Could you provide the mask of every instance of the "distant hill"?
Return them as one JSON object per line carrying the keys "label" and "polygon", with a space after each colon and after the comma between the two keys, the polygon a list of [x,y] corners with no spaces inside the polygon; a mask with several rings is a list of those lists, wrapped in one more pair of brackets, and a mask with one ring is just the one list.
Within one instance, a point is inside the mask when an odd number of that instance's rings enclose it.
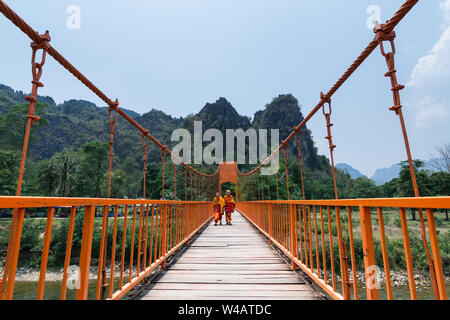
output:
{"label": "distant hill", "polygon": [[[171,149],[178,142],[171,142],[171,133],[178,128],[185,128],[192,132],[194,121],[203,121],[203,131],[212,128],[219,129],[225,137],[225,129],[280,129],[280,139],[284,139],[292,130],[294,125],[298,125],[304,118],[302,114],[298,100],[290,94],[276,96],[263,110],[256,112],[253,122],[250,117],[240,115],[228,100],[223,97],[212,103],[206,103],[197,114],[191,115],[185,118],[175,118],[159,110],[153,108],[148,112],[141,115],[131,110],[123,109],[128,115],[145,128],[149,129],[152,135]],[[56,153],[71,147],[78,150],[86,141],[98,140],[105,142],[109,141],[108,107],[99,107],[88,101],[71,99],[57,105],[51,97],[44,97],[38,96],[38,102],[46,104],[45,114],[39,115],[48,120],[48,125],[36,128],[35,141],[30,147],[30,156],[36,160],[48,159]],[[135,159],[137,163],[141,163],[142,155],[141,135],[126,121],[119,116],[115,139],[114,152],[119,163],[129,156]],[[312,170],[322,170],[329,167],[328,160],[323,156],[318,156],[311,133],[305,125],[302,131],[303,141],[301,147],[304,163]],[[0,116],[14,105],[27,103],[24,93],[0,84]],[[158,147],[151,143],[148,148],[149,154],[148,161],[159,161],[160,153]],[[297,149],[295,143],[290,143],[290,154],[296,155]]]}
{"label": "distant hill", "polygon": [[203,132],[210,128],[218,129],[225,138],[226,129],[241,129],[246,130],[251,127],[250,118],[240,115],[227,99],[222,97],[213,103],[208,103],[196,114],[188,117],[184,119],[183,127],[193,133],[194,125],[194,121],[202,121],[203,125]]}
{"label": "distant hill", "polygon": [[347,173],[354,179],[356,179],[364,175],[359,171],[351,166],[345,163],[340,163],[335,165],[336,168],[341,170]]}
{"label": "distant hill", "polygon": [[393,179],[398,177],[401,169],[401,167],[399,164],[395,164],[389,168],[385,168],[377,169],[374,174],[371,178],[377,185],[380,185],[392,180]]}
{"label": "distant hill", "polygon": [[[18,104],[22,104],[27,102],[25,99],[26,94],[21,91],[16,91],[10,87],[2,84],[0,84],[0,115],[4,114],[7,110],[10,107]],[[38,101],[51,105],[55,105],[54,101],[51,97],[45,96],[38,96]]]}
{"label": "distant hill", "polygon": [[[264,110],[258,111],[254,114],[254,119],[251,126],[256,129],[279,129],[279,138],[282,139],[286,138],[292,131],[294,126],[296,126],[304,120],[304,119],[299,102],[292,94],[283,94],[273,99],[272,102],[266,105]],[[312,136],[311,132],[306,126],[302,128],[302,138],[301,151],[304,164],[313,170],[322,170],[329,167],[329,161],[324,157],[318,155]],[[296,143],[290,143],[289,148],[290,152],[297,157],[298,153]]]}
{"label": "distant hill", "polygon": [[[141,116],[142,115],[132,110],[121,107],[119,108],[122,110],[126,113],[132,118],[136,118]],[[101,108],[106,110],[109,108],[107,107],[103,107]]]}

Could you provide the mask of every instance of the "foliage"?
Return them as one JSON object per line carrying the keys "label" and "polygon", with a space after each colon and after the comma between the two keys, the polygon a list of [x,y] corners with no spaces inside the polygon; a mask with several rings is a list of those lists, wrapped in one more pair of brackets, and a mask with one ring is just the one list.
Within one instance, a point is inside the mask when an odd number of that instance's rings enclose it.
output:
{"label": "foliage", "polygon": [[351,198],[376,198],[378,197],[380,193],[374,181],[364,176],[357,178],[354,182],[354,184],[349,196]]}
{"label": "foliage", "polygon": [[[21,104],[10,107],[4,115],[0,116],[0,148],[4,150],[16,151],[17,152],[21,151],[24,139],[26,125],[29,105],[27,104]],[[29,140],[29,146],[36,142],[36,137],[35,133],[38,128],[42,128],[48,124],[48,120],[44,118],[46,105],[38,102],[35,107],[35,114],[41,117],[41,119],[31,126],[31,130]]]}
{"label": "foliage", "polygon": [[[414,197],[415,195],[411,178],[411,174],[408,162],[404,161],[400,163],[401,169],[399,176],[398,185],[398,192],[401,197]],[[430,182],[427,172],[423,170],[417,170],[424,167],[424,162],[420,160],[413,160],[414,169],[415,173],[420,195],[423,196],[430,196],[432,193]]]}
{"label": "foliage", "polygon": [[108,143],[102,143],[98,141],[86,142],[82,147],[83,156],[79,166],[78,177],[76,184],[76,193],[81,196],[89,196],[100,197],[102,188],[105,186],[105,180],[109,147]]}
{"label": "foliage", "polygon": [[40,163],[38,171],[38,181],[37,181],[39,188],[43,191],[45,196],[50,196],[50,197],[54,195],[54,190],[57,185],[58,176],[56,170],[56,166],[54,162],[50,160],[45,160]]}
{"label": "foliage", "polygon": [[15,195],[17,180],[18,173],[19,155],[17,152],[5,151],[0,150],[0,195]]}

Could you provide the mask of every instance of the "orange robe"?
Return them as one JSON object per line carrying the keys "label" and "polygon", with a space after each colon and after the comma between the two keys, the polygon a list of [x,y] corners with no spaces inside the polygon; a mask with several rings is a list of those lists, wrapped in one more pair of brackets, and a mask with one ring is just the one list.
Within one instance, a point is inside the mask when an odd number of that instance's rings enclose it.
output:
{"label": "orange robe", "polygon": [[224,199],[225,203],[226,219],[227,222],[231,222],[232,218],[231,217],[232,212],[234,212],[235,206],[236,204],[234,200],[232,195],[225,195],[223,199]]}
{"label": "orange robe", "polygon": [[213,203],[214,213],[214,221],[215,223],[219,222],[222,218],[223,208],[225,204],[224,197],[223,199],[220,195],[219,197],[214,197]]}

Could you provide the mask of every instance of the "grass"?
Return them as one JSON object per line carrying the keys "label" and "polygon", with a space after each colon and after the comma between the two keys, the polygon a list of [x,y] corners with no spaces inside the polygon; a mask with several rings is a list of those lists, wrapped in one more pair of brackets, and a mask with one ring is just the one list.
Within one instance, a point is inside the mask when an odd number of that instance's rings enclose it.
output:
{"label": "grass", "polygon": [[[389,263],[391,270],[406,270],[403,239],[399,213],[398,210],[388,209],[383,209],[383,216]],[[409,210],[407,212],[407,223],[410,243],[411,247],[414,270],[420,272],[428,272],[428,268],[426,256],[421,236],[421,230],[418,212],[414,221]],[[449,245],[450,231],[450,222],[446,220],[446,213],[435,212],[435,220],[444,271],[445,274],[450,275],[450,250]],[[351,213],[353,231],[356,267],[360,272],[364,267],[364,262],[361,233],[359,210],[357,209]],[[377,265],[383,268],[383,263],[379,227],[378,215],[375,208],[371,213],[374,242]],[[336,271],[339,271],[339,252],[337,232],[336,213],[334,208],[330,210],[330,214],[333,243],[333,247]],[[344,240],[350,253],[350,245],[347,210],[340,209],[340,211],[343,240]],[[329,258],[329,238],[328,213],[325,207],[323,212],[324,224],[325,242],[327,261],[327,265],[331,266]],[[316,211],[317,227],[320,260],[322,258],[321,226],[320,212]],[[314,215],[311,211],[311,220],[312,244],[314,256],[316,251]],[[431,251],[431,246],[429,242],[429,232],[425,212],[424,214],[428,244]]]}

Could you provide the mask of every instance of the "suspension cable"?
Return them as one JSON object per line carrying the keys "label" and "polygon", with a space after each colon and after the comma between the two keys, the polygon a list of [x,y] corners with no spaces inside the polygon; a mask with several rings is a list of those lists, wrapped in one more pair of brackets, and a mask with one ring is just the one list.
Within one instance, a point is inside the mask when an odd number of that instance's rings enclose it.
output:
{"label": "suspension cable", "polygon": [[[335,170],[334,161],[334,156],[333,154],[336,147],[333,143],[331,131],[331,127],[334,125],[331,122],[332,107],[331,106],[331,99],[326,97],[323,93],[321,93],[321,97],[325,102],[322,106],[322,111],[324,115],[326,122],[327,132],[327,136],[324,138],[327,139],[329,143],[330,155],[333,183],[334,185],[335,199],[338,199],[338,192],[337,187]],[[325,110],[325,104],[329,105],[328,106],[328,111]]]}
{"label": "suspension cable", "polygon": [[[412,158],[409,141],[402,109],[403,108],[400,97],[400,91],[406,87],[399,84],[396,73],[395,64],[395,56],[396,52],[395,43],[396,33],[392,31],[388,33],[384,31],[386,29],[386,25],[377,24],[374,29],[380,48],[381,53],[385,59],[388,71],[384,76],[390,78],[392,89],[393,99],[394,105],[388,109],[394,111],[399,118],[407,156],[414,193],[414,197],[420,197],[420,194],[417,181],[414,164]],[[421,230],[421,236],[427,258],[427,262],[429,267],[433,290],[436,300],[440,297],[434,263],[431,255],[426,237],[426,228],[422,209],[418,208]],[[384,44],[385,42],[389,43],[391,48],[391,52],[386,52]]]}
{"label": "suspension cable", "polygon": [[299,162],[300,176],[301,181],[302,197],[304,201],[305,199],[304,179],[303,177],[303,166],[301,148],[302,138],[302,134],[301,128],[298,132],[298,138],[296,134],[295,137],[295,138],[297,146]]}
{"label": "suspension cable", "polygon": [[187,171],[188,171],[187,167],[184,167],[184,185],[185,197],[185,201],[187,201]]}
{"label": "suspension cable", "polygon": [[149,139],[147,135],[142,135],[142,139],[143,155],[143,199],[146,199],[146,183],[147,169],[148,171],[147,164],[147,157],[148,153],[147,151]]}
{"label": "suspension cable", "polygon": [[279,194],[278,179],[278,170],[275,175],[276,179],[276,188],[277,196],[277,200],[279,200]]}
{"label": "suspension cable", "polygon": [[177,178],[176,171],[177,167],[174,163],[172,164],[173,168],[174,184],[174,200],[178,199],[177,198]]}
{"label": "suspension cable", "polygon": [[[288,200],[290,200],[289,183],[288,167],[287,164],[287,147],[285,144],[282,150],[284,155],[285,172],[286,178],[286,184],[287,196]],[[284,142],[283,143],[284,145]]]}
{"label": "suspension cable", "polygon": [[[117,109],[119,104],[118,100],[116,100],[113,106],[108,107],[108,118],[110,126],[110,139],[109,143],[110,147],[109,158],[108,181],[107,192],[107,198],[110,198],[111,181],[112,169],[112,163],[114,155],[113,149],[114,145],[114,138],[116,134],[116,125],[118,116]],[[113,111],[114,112],[114,116],[112,116]]]}
{"label": "suspension cable", "polygon": [[[31,130],[31,126],[35,124],[35,122],[40,120],[40,117],[35,114],[35,108],[37,101],[37,96],[38,88],[45,86],[40,80],[43,72],[43,67],[46,61],[47,51],[51,40],[48,30],[46,33],[42,35],[36,34],[36,37],[31,44],[32,52],[32,57],[31,61],[32,67],[32,90],[30,95],[24,97],[29,103],[29,107],[22,151],[21,161],[20,163],[18,180],[16,192],[16,196],[20,196],[21,194],[22,185],[29,140]],[[38,50],[42,52],[41,61],[37,63],[36,58]],[[0,4],[0,10],[1,8],[1,2]]]}
{"label": "suspension cable", "polygon": [[166,149],[161,149],[160,152],[160,156],[162,163],[162,198],[164,201],[165,197],[165,160],[167,153]]}

